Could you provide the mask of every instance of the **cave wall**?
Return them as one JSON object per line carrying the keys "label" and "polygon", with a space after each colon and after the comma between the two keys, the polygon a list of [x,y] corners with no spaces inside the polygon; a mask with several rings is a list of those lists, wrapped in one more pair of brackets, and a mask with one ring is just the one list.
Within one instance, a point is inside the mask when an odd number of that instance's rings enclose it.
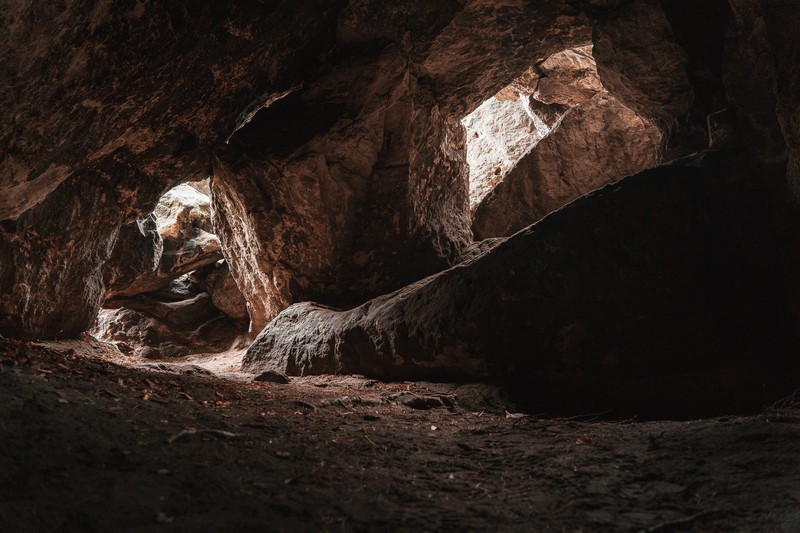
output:
{"label": "cave wall", "polygon": [[262,104],[265,93],[296,84],[315,63],[333,29],[335,7],[326,2],[290,2],[172,5],[155,2],[3,2],[0,11],[0,74],[2,78],[0,148],[0,327],[6,334],[41,337],[74,336],[91,326],[104,294],[101,270],[121,226],[148,215],[163,192],[179,181],[209,176],[211,147],[223,143],[252,110]]}
{"label": "cave wall", "polygon": [[[534,8],[511,3],[472,2],[450,15],[442,27],[431,26],[423,11],[396,22],[407,31],[401,38],[395,25],[377,28],[365,24],[364,13],[355,13],[369,4],[350,4],[341,14],[336,41],[343,54],[321,69],[319,77],[262,110],[231,139],[231,144],[215,152],[213,187],[217,229],[233,273],[248,300],[255,334],[289,304],[309,299],[340,307],[350,307],[451,265],[471,239],[462,113],[490,95],[499,80],[484,76],[502,64],[508,69],[506,81],[555,50],[588,40],[589,29],[577,14],[556,2]],[[470,66],[460,79],[452,79],[453,71]],[[470,37],[480,28],[483,36],[479,44]],[[542,28],[548,28],[543,37],[532,38]],[[390,9],[386,17],[401,16]],[[571,21],[569,33],[561,31]]]}

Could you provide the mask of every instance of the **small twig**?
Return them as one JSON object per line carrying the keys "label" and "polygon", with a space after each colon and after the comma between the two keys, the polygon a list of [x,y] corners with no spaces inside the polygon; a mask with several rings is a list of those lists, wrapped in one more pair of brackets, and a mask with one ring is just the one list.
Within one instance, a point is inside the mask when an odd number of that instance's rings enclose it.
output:
{"label": "small twig", "polygon": [[212,434],[219,437],[226,438],[236,438],[240,435],[230,432],[221,430],[209,429],[187,428],[170,437],[167,441],[170,445],[171,444],[187,436],[205,433]]}
{"label": "small twig", "polygon": [[716,509],[708,510],[697,513],[688,517],[671,521],[663,522],[649,528],[640,530],[639,533],[653,533],[657,532],[668,531],[674,527],[685,525],[707,516],[718,512],[717,508]]}

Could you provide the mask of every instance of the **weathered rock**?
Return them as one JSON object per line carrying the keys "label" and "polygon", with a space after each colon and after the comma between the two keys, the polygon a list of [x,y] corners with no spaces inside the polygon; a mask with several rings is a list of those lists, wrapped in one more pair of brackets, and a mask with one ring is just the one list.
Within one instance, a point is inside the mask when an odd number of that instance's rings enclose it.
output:
{"label": "weathered rock", "polygon": [[533,95],[535,99],[545,104],[556,104],[574,106],[581,104],[591,99],[596,94],[604,90],[599,78],[595,61],[592,55],[592,46],[585,46],[560,52],[552,55],[539,65],[538,69],[540,73]]}
{"label": "weathered rock", "polygon": [[[107,294],[108,298],[127,297],[154,291],[167,286],[170,282],[183,275],[222,259],[222,252],[217,238],[213,233],[211,218],[211,202],[209,197],[186,184],[177,186],[163,195],[154,212],[157,231],[163,244],[163,251],[160,255],[157,268],[139,270],[138,275],[124,284],[110,285]],[[116,245],[120,250],[113,253],[122,261],[129,255],[136,256],[137,249],[127,249],[131,244],[129,240],[122,240]],[[131,262],[131,269],[139,266]]]}
{"label": "weathered rock", "polygon": [[219,262],[207,275],[204,280],[204,284],[211,297],[213,305],[229,317],[236,319],[243,319],[248,317],[247,303],[243,296],[230,272],[227,262]]}
{"label": "weathered rock", "polygon": [[[589,28],[584,17],[556,2],[527,5],[469,2],[462,7],[453,3],[417,5],[411,15],[364,2],[349,5],[340,17],[340,38],[364,44],[362,49],[321,70],[317,79],[275,99],[232,138],[228,148],[216,152],[212,185],[216,226],[233,275],[249,304],[254,333],[291,302],[312,299],[339,306],[352,305],[450,265],[470,239],[463,129],[458,122],[466,113],[526,69],[557,51],[588,42]],[[387,18],[368,28],[352,26],[352,19],[366,20],[378,15]],[[395,18],[415,35],[391,42],[398,34]],[[479,27],[484,35],[475,38]]]}
{"label": "weathered rock", "polygon": [[688,112],[694,100],[694,94],[687,72],[688,59],[685,50],[676,42],[670,25],[659,2],[652,0],[643,0],[625,4],[615,11],[614,16],[594,26],[593,35],[593,56],[596,61],[600,80],[605,88],[624,105],[643,117],[657,121],[662,128],[671,127],[675,120]]}
{"label": "weathered rock", "polygon": [[601,93],[589,101],[571,110],[553,133],[543,140],[515,166],[475,210],[472,229],[476,239],[509,236],[586,193],[657,164],[662,132],[653,124],[642,118],[605,93]]}
{"label": "weathered rock", "polygon": [[164,302],[143,294],[123,301],[125,306],[114,309],[103,309],[99,312],[96,325],[92,332],[96,337],[117,344],[124,353],[150,359],[177,357],[191,353],[227,351],[236,341],[238,336],[246,331],[246,324],[226,317],[212,305],[210,296],[205,292],[191,299],[174,302]]}
{"label": "weathered rock", "polygon": [[213,372],[198,365],[190,364],[157,363],[156,363],[142,363],[137,367],[179,374],[206,376],[216,376]]}
{"label": "weathered rock", "polygon": [[727,167],[682,165],[662,167],[629,178],[584,197],[494,247],[484,255],[349,311],[338,311],[310,303],[296,304],[282,313],[262,331],[248,351],[243,365],[248,371],[277,370],[292,374],[355,372],[382,378],[514,379],[531,399],[570,409],[668,409],[682,404],[724,409],[767,395],[783,394],[793,384],[787,373],[795,358],[797,333],[785,305],[783,280],[773,270],[776,246],[757,191],[733,164]]}
{"label": "weathered rock", "polygon": [[291,380],[284,374],[272,370],[268,370],[259,374],[253,378],[253,381],[260,382],[269,382],[281,384],[288,384]]}
{"label": "weathered rock", "polygon": [[[76,173],[41,202],[13,221],[5,221],[0,224],[0,329],[12,337],[27,336],[42,338],[73,337],[86,330],[93,322],[105,294],[102,267],[111,255],[120,227],[128,221],[126,213],[136,211],[131,203],[140,194],[150,194],[161,187],[134,169],[111,166]],[[138,176],[139,181],[129,181],[131,176]]]}
{"label": "weathered rock", "polygon": [[335,9],[327,2],[252,4],[172,6],[146,0],[128,8],[114,3],[57,5],[35,2],[6,2],[3,7],[3,23],[0,32],[0,75],[4,89],[0,101],[0,212],[4,232],[0,249],[0,327],[14,336],[74,336],[90,327],[104,295],[101,268],[111,252],[119,227],[151,212],[159,196],[175,182],[208,175],[211,147],[221,143],[265,101],[266,95],[297,83],[320,57],[335,35]]}
{"label": "weathered rock", "polygon": [[470,209],[474,213],[486,196],[503,181],[510,170],[540,142],[558,128],[564,118],[572,108],[585,102],[603,90],[591,52],[591,46],[560,51],[524,73],[462,120],[467,132],[467,159],[469,166]]}
{"label": "weathered rock", "polygon": [[125,225],[121,229],[114,245],[112,255],[103,267],[103,278],[106,290],[112,294],[123,291],[129,287],[143,274],[154,273],[158,268],[163,251],[163,240],[158,230],[155,214],[151,214],[146,217]]}
{"label": "weathered rock", "polygon": [[517,93],[516,99],[509,96],[489,98],[461,122],[466,129],[467,147],[467,162],[469,166],[469,199],[471,211],[477,207],[490,192],[503,180],[510,169],[539,142],[557,128],[567,111],[565,107],[544,105],[526,95]]}

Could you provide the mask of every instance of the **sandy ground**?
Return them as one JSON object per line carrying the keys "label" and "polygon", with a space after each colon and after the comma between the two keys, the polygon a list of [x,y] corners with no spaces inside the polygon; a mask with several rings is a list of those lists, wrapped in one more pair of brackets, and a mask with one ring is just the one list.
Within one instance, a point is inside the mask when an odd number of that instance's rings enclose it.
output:
{"label": "sandy ground", "polygon": [[86,341],[35,344],[0,341],[0,531],[117,531],[121,530],[258,531],[489,531],[800,531],[800,403],[789,400],[756,416],[656,422],[555,419],[516,412],[501,392],[488,386],[379,382],[349,375],[295,378],[288,384],[253,382],[235,370],[240,353],[197,357],[160,369],[125,360],[105,345]]}

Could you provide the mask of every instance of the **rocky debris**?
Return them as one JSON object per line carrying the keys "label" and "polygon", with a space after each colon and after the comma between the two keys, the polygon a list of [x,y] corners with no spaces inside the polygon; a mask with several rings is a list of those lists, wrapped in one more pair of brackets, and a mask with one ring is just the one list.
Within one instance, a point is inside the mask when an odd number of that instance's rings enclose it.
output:
{"label": "rocky debris", "polygon": [[246,330],[248,313],[245,302],[221,257],[219,242],[212,232],[210,198],[198,190],[200,186],[181,185],[164,194],[149,221],[151,234],[157,235],[159,243],[163,242],[164,252],[158,257],[156,269],[148,262],[137,274],[134,269],[144,263],[141,259],[150,257],[141,234],[117,242],[111,264],[123,263],[126,255],[137,257],[137,245],[145,250],[127,266],[124,278],[118,275],[116,285],[112,285],[103,307],[118,310],[114,312],[101,311],[94,333],[100,338],[117,343],[125,353],[147,358],[174,357],[193,352],[217,352],[229,349],[238,336]]}
{"label": "rocky debris", "polygon": [[204,293],[190,300],[175,302],[162,302],[143,295],[125,302],[126,306],[113,309],[101,309],[91,334],[98,338],[115,344],[126,355],[147,359],[169,359],[193,353],[221,352],[230,349],[237,341],[239,336],[246,331],[247,324],[240,321],[235,321],[224,315],[211,304],[209,295]]}
{"label": "rocky debris", "polygon": [[267,370],[259,374],[253,378],[253,381],[260,382],[268,382],[282,384],[287,384],[291,381],[285,374],[271,370]]}
{"label": "rocky debris", "polygon": [[518,393],[529,402],[579,412],[583,409],[617,409],[616,413],[732,409],[788,392],[796,333],[785,301],[783,279],[772,270],[777,242],[748,176],[737,175],[740,163],[725,165],[711,157],[647,171],[585,196],[492,248],[486,254],[346,312],[310,303],[296,304],[284,311],[261,332],[245,356],[243,368],[250,373],[273,369],[290,375],[353,372],[384,379],[508,379],[519,384]]}
{"label": "rocky debris", "polygon": [[559,127],[521,159],[505,177],[475,209],[472,228],[476,239],[509,236],[577,198],[600,187],[654,166],[658,163],[661,132],[653,123],[640,117],[604,91],[571,110],[562,121]]}
{"label": "rocky debris", "polygon": [[413,409],[422,410],[426,410],[445,407],[445,404],[440,397],[433,396],[411,395],[400,400],[402,404]]}
{"label": "rocky debris", "polygon": [[143,363],[136,366],[143,368],[179,374],[207,376],[215,376],[214,373],[200,366],[192,364],[178,364],[157,362],[159,363]]}

